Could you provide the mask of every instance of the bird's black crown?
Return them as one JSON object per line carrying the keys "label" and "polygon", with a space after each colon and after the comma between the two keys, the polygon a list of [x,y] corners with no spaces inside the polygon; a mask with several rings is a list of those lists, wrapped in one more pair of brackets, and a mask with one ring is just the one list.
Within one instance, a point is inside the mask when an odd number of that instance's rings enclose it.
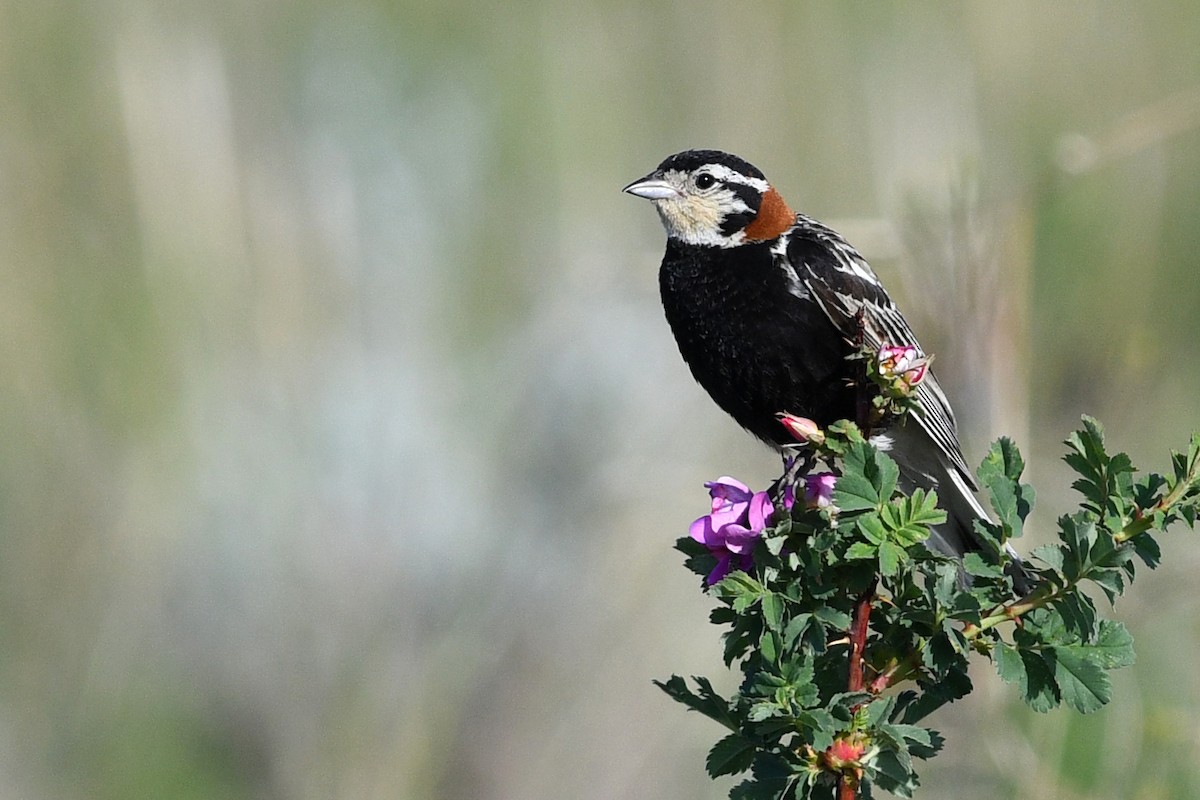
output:
{"label": "bird's black crown", "polygon": [[684,172],[690,172],[702,166],[712,164],[719,164],[727,167],[747,177],[765,180],[765,176],[760,170],[744,160],[734,155],[718,150],[698,149],[684,151],[673,155],[664,160],[659,166],[659,171],[677,170]]}

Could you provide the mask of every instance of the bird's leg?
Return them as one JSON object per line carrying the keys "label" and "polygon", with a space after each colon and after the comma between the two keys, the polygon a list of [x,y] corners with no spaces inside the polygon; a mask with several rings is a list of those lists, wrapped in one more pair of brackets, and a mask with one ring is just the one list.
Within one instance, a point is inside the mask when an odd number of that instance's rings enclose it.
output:
{"label": "bird's leg", "polygon": [[[797,483],[810,472],[815,462],[815,457],[810,449],[800,446],[784,446],[782,451],[783,473],[771,486],[768,491],[770,497],[774,500],[782,501],[787,489],[792,488],[794,494]],[[799,492],[802,497],[804,492]]]}
{"label": "bird's leg", "polygon": [[[865,438],[870,439],[870,401],[867,384],[866,365],[855,378],[856,400],[856,423]],[[862,353],[865,339],[865,310],[860,307],[855,317],[856,334],[854,343],[856,352]]]}

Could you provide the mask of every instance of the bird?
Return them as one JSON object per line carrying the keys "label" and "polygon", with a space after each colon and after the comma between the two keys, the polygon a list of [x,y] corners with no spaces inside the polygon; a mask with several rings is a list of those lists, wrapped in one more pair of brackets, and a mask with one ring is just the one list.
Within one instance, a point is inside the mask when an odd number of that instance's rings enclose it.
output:
{"label": "bird", "polygon": [[[717,404],[748,432],[784,453],[797,442],[780,421],[780,413],[806,418],[822,427],[841,419],[855,420],[860,394],[853,357],[861,348],[906,347],[926,357],[910,325],[865,259],[835,230],[791,208],[758,168],[737,156],[717,150],[695,149],[672,154],[650,173],[624,187],[623,192],[652,201],[668,236],[659,274],[661,299],[667,321],[691,374]],[[900,467],[900,489],[910,494],[917,487],[936,491],[948,520],[932,529],[929,544],[937,551],[956,558],[986,547],[975,531],[974,520],[990,518],[975,495],[976,483],[961,451],[953,409],[931,370],[914,389],[913,424],[892,424],[871,439],[889,454]]]}

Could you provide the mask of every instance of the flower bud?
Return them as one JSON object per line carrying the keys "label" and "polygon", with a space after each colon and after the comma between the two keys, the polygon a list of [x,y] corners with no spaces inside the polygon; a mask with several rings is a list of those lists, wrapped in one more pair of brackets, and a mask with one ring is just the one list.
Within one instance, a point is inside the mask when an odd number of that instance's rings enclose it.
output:
{"label": "flower bud", "polygon": [[905,395],[924,380],[931,359],[922,355],[915,346],[887,346],[880,349],[878,356],[878,369],[881,376],[892,379],[894,388]]}
{"label": "flower bud", "polygon": [[825,752],[825,762],[829,769],[836,771],[840,771],[848,767],[857,766],[858,761],[866,751],[866,745],[860,742],[837,738]]}
{"label": "flower bud", "polygon": [[825,433],[813,420],[786,413],[778,413],[777,417],[786,430],[798,441],[818,445],[825,442]]}

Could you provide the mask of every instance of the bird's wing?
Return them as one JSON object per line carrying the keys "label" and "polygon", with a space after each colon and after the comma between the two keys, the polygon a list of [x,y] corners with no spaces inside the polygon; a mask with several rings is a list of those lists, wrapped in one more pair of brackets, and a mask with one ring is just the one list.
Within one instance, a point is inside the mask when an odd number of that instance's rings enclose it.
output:
{"label": "bird's wing", "polygon": [[[859,336],[861,312],[864,344],[873,349],[889,346],[912,346],[925,355],[911,328],[866,261],[836,232],[801,215],[789,238],[784,255],[802,286],[802,291],[814,300],[842,335],[852,342]],[[956,422],[949,402],[931,370],[916,388],[917,422],[947,460],[962,476],[969,487],[975,489],[975,482],[962,454],[956,431]]]}

